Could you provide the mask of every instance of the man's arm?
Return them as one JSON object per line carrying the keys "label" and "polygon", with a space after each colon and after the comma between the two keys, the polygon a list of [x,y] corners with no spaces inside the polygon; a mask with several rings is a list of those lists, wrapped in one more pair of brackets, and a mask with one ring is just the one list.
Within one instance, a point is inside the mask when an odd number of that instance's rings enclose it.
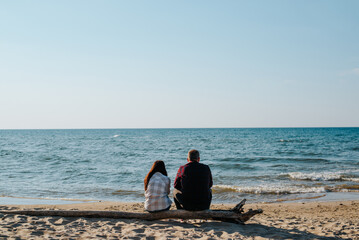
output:
{"label": "man's arm", "polygon": [[211,171],[209,167],[208,166],[209,171],[209,175],[210,181],[209,187],[210,189],[213,185],[213,181]]}
{"label": "man's arm", "polygon": [[174,188],[176,188],[176,189],[181,191],[182,189],[182,184],[181,184],[183,172],[184,172],[184,166],[181,166],[178,170],[174,183]]}

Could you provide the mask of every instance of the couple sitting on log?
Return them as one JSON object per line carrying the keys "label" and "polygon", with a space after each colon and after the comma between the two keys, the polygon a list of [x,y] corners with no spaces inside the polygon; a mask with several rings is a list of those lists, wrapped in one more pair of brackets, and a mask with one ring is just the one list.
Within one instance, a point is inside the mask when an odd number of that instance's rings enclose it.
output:
{"label": "couple sitting on log", "polygon": [[[196,150],[189,150],[187,159],[188,163],[180,167],[176,176],[173,194],[175,204],[178,209],[183,209],[193,211],[205,210],[209,209],[212,197],[211,188],[213,184],[210,168],[206,164],[199,163],[200,159],[199,152]],[[170,192],[170,180],[167,176],[167,172],[163,161],[155,161],[151,169],[144,180],[145,192],[145,209],[150,212],[157,212],[169,210],[172,202],[168,196]]]}
{"label": "couple sitting on log", "polygon": [[167,176],[167,172],[163,161],[156,161],[147,175],[144,181],[145,185],[145,193],[146,199],[145,204],[145,208],[149,213],[126,212],[114,211],[89,211],[67,210],[0,210],[0,213],[9,214],[24,214],[34,216],[50,216],[73,217],[118,218],[154,220],[174,218],[187,219],[209,219],[243,224],[255,215],[264,212],[260,209],[256,210],[249,209],[246,213],[243,209],[246,200],[244,199],[233,208],[229,210],[209,210],[212,197],[211,188],[213,184],[212,177],[210,169],[207,165],[199,163],[200,158],[198,150],[190,150],[187,159],[188,163],[180,167],[177,174],[174,185],[174,199],[177,209],[184,209],[190,211],[169,211],[172,202],[168,196],[170,192],[170,180]]}

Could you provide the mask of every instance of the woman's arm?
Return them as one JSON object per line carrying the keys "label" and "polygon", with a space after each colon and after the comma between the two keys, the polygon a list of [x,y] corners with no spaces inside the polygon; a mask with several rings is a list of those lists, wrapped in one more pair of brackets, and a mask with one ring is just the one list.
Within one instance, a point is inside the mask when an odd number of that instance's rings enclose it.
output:
{"label": "woman's arm", "polygon": [[167,184],[167,195],[171,194],[170,193],[170,187],[171,183],[169,178],[167,176],[167,180],[168,180],[166,184]]}

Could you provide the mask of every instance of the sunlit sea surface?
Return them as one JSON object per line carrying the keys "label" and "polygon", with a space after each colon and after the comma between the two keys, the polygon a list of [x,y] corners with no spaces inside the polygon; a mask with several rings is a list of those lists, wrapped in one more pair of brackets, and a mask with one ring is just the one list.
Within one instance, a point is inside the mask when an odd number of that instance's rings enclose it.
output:
{"label": "sunlit sea surface", "polygon": [[274,128],[240,129],[116,129],[82,130],[0,130],[0,197],[7,197],[100,200],[123,201],[144,201],[143,179],[155,160],[164,160],[172,184],[179,166],[185,164],[188,150],[193,148],[200,150],[201,162],[209,165],[212,171],[214,181],[213,194],[213,203],[235,203],[244,198],[254,202],[318,198],[334,193],[345,198],[347,193],[359,199],[359,128]]}

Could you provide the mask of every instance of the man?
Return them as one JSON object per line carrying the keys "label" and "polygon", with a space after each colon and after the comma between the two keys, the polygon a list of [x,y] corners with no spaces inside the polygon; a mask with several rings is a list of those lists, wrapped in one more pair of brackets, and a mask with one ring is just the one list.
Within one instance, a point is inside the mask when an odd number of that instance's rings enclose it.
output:
{"label": "man", "polygon": [[193,149],[189,151],[187,159],[188,163],[180,167],[177,174],[174,184],[174,201],[176,205],[177,209],[182,209],[194,211],[203,210],[209,209],[212,198],[211,188],[213,184],[211,172],[209,166],[199,163],[200,159],[199,152]]}

